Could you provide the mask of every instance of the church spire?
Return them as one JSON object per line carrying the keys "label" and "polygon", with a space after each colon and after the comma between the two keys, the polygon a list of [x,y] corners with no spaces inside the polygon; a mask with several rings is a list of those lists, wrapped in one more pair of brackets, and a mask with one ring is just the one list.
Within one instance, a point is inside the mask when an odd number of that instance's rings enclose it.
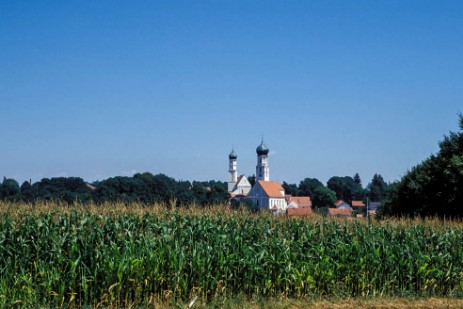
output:
{"label": "church spire", "polygon": [[264,144],[263,136],[260,145],[256,148],[256,152],[258,156],[258,160],[256,168],[256,180],[259,181],[259,180],[268,181],[270,180],[269,174],[268,155],[269,151],[268,147]]}
{"label": "church spire", "polygon": [[229,155],[229,175],[228,190],[230,193],[236,183],[238,178],[237,169],[237,155],[235,151],[233,146],[231,153]]}

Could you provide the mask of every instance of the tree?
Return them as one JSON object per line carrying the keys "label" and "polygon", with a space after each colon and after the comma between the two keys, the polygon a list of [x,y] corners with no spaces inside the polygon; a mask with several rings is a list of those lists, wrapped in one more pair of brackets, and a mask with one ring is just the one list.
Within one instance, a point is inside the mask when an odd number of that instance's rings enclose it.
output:
{"label": "tree", "polygon": [[198,205],[205,206],[207,203],[207,188],[205,187],[199,182],[194,181],[193,183],[192,190],[194,197],[194,203]]}
{"label": "tree", "polygon": [[299,193],[300,191],[296,184],[289,184],[285,182],[283,182],[282,186],[285,191],[286,194],[294,196],[299,196]]}
{"label": "tree", "polygon": [[32,202],[35,198],[35,196],[33,188],[30,182],[26,181],[24,181],[20,188],[20,191],[21,199],[26,202]]}
{"label": "tree", "polygon": [[382,176],[378,174],[375,174],[371,182],[368,186],[368,195],[371,201],[374,201],[379,202],[383,200],[386,194],[388,187],[387,183],[384,181]]}
{"label": "tree", "polygon": [[363,200],[365,196],[364,191],[360,184],[357,183],[353,178],[348,176],[343,177],[333,176],[328,181],[327,186],[336,193],[336,198],[339,200],[343,200],[350,204],[354,200]]}
{"label": "tree", "polygon": [[356,183],[361,186],[361,179],[358,173],[356,173],[353,178],[355,183]]}
{"label": "tree", "polygon": [[149,194],[149,188],[144,182],[137,178],[117,176],[117,177],[110,178],[100,182],[96,190],[92,191],[92,196],[95,202],[100,203],[111,201],[112,202],[121,202],[126,203],[137,202],[148,203],[152,202],[152,198]]}
{"label": "tree", "polygon": [[392,186],[383,205],[382,213],[390,215],[425,216],[438,216],[463,217],[463,143],[463,117],[460,113],[459,118],[460,132],[450,132],[449,136],[445,136],[443,141],[438,144],[440,149],[438,153],[429,157],[406,173],[404,177],[397,183]]}
{"label": "tree", "polygon": [[332,207],[334,204],[336,200],[336,193],[332,190],[328,188],[322,186],[315,189],[314,192],[312,200],[313,206],[318,207],[316,208],[327,207]]}
{"label": "tree", "polygon": [[55,177],[50,179],[44,178],[39,182],[35,183],[32,187],[32,191],[34,192],[34,199],[62,201],[70,204],[76,202],[81,202],[85,203],[89,201],[91,190],[83,179],[78,177]]}
{"label": "tree", "polygon": [[313,197],[314,195],[315,189],[319,188],[320,187],[324,187],[324,186],[318,179],[314,178],[306,178],[300,182],[299,185],[299,194],[302,196],[308,196]]}
{"label": "tree", "polygon": [[210,187],[210,188],[207,192],[206,196],[207,200],[207,204],[212,205],[222,205],[226,203],[230,197],[230,195],[223,185],[219,183],[217,183]]}
{"label": "tree", "polygon": [[134,175],[134,179],[137,179],[143,182],[148,188],[149,201],[150,203],[155,202],[169,204],[171,199],[175,198],[176,188],[177,190],[177,183],[174,179],[163,174],[152,175],[151,173],[146,172],[142,174],[138,173]]}
{"label": "tree", "polygon": [[194,195],[192,189],[191,191],[192,184],[188,181],[178,181],[177,184],[175,193],[175,197],[177,204],[177,206],[188,205],[192,204],[194,201]]}
{"label": "tree", "polygon": [[20,195],[20,189],[19,185],[17,181],[13,179],[9,179],[5,177],[4,178],[1,187],[1,195],[4,200],[13,201],[15,201],[19,199]]}

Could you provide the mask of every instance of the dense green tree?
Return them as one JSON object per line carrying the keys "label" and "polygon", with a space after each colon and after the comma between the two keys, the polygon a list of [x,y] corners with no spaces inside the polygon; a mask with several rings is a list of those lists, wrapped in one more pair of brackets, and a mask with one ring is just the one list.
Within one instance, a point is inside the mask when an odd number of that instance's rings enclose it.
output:
{"label": "dense green tree", "polygon": [[283,182],[282,186],[285,191],[286,194],[294,196],[298,196],[300,195],[299,193],[300,191],[297,185],[295,184],[289,184],[285,182]]}
{"label": "dense green tree", "polygon": [[361,186],[362,186],[360,175],[357,173],[356,173],[353,178],[355,183],[356,183]]}
{"label": "dense green tree", "polygon": [[320,187],[324,187],[324,186],[318,179],[314,178],[306,178],[300,182],[299,185],[299,195],[302,196],[308,196],[313,197],[314,195],[315,189],[319,188]]}
{"label": "dense green tree", "polygon": [[170,204],[171,200],[175,199],[176,197],[177,182],[174,179],[163,174],[152,175],[151,173],[146,172],[142,174],[135,174],[133,179],[137,179],[141,181],[148,187],[147,194],[149,196],[148,201],[161,203]]}
{"label": "dense green tree", "polygon": [[317,187],[314,191],[312,201],[313,206],[318,208],[327,207],[332,207],[334,204],[336,200],[336,193],[332,190],[328,188],[321,186],[323,187]]}
{"label": "dense green tree", "polygon": [[201,182],[194,181],[193,184],[192,189],[194,197],[194,202],[196,205],[200,205],[203,206],[207,205],[207,194],[208,188],[204,186]]}
{"label": "dense green tree", "polygon": [[35,196],[33,188],[30,182],[26,181],[24,181],[20,188],[20,191],[21,199],[26,202],[31,202],[35,200],[36,196]]}
{"label": "dense green tree", "polygon": [[144,182],[137,178],[117,176],[118,177],[109,178],[100,182],[97,188],[92,193],[93,200],[98,203],[109,202],[121,202],[126,203],[137,202],[148,203],[153,201],[151,196],[149,194],[149,188]]}
{"label": "dense green tree", "polygon": [[90,199],[91,190],[83,179],[78,177],[56,177],[54,178],[45,178],[33,185],[32,189],[34,193],[34,199],[60,201],[69,203],[78,202],[87,203]]}
{"label": "dense green tree", "polygon": [[206,195],[207,199],[207,203],[210,205],[223,205],[227,202],[230,197],[230,195],[223,185],[221,183],[217,183],[212,186],[211,186]]}
{"label": "dense green tree", "polygon": [[437,154],[432,155],[421,163],[411,169],[400,181],[392,185],[390,189],[381,211],[384,215],[439,216],[448,216],[463,217],[463,142],[463,117],[460,113],[459,118],[460,132],[450,132],[449,136],[445,136],[443,141],[438,144],[440,149]]}
{"label": "dense green tree", "polygon": [[3,181],[0,188],[2,199],[10,201],[14,201],[19,200],[20,196],[20,188],[18,182],[15,180],[4,177]]}
{"label": "dense green tree", "polygon": [[375,201],[379,202],[383,200],[385,198],[388,187],[388,184],[384,181],[382,176],[378,174],[375,174],[371,182],[368,186],[367,188],[368,192],[368,196],[371,201]]}
{"label": "dense green tree", "polygon": [[365,193],[363,189],[360,184],[356,182],[353,178],[348,176],[342,177],[335,176],[328,179],[327,187],[334,191],[338,200],[341,199],[348,203],[352,203],[352,200],[363,200],[365,197]]}
{"label": "dense green tree", "polygon": [[192,189],[192,184],[188,181],[179,181],[177,184],[175,193],[175,197],[177,204],[177,206],[183,206],[192,204],[194,201],[194,195]]}

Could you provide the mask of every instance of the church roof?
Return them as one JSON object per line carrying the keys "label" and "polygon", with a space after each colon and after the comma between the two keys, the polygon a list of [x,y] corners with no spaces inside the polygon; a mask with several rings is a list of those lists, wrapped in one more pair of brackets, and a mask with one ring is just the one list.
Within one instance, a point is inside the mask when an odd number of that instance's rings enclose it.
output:
{"label": "church roof", "polygon": [[235,159],[236,160],[237,159],[237,155],[234,150],[233,148],[232,151],[229,155],[229,159]]}
{"label": "church roof", "polygon": [[243,174],[239,176],[237,180],[236,185],[242,184],[240,183],[242,182],[246,185],[250,185],[245,174]]}
{"label": "church roof", "polygon": [[263,139],[261,143],[256,149],[256,153],[260,156],[261,155],[267,155],[269,151],[268,147],[265,145]]}
{"label": "church roof", "polygon": [[285,197],[284,192],[284,190],[280,183],[279,183],[275,181],[265,181],[259,180],[258,183],[262,188],[267,195],[267,196],[272,197],[278,197],[283,198]]}

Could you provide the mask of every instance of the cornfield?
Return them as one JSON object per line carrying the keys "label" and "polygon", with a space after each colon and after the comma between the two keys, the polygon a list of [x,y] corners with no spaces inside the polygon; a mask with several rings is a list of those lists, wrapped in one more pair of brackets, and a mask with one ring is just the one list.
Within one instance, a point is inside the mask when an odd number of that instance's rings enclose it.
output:
{"label": "cornfield", "polygon": [[213,210],[170,210],[166,208],[116,205],[80,207],[70,207],[49,205],[32,207],[27,205],[3,204],[0,208],[0,307],[35,307],[39,305],[52,307],[111,306],[118,307],[151,305],[188,300],[197,297],[203,301],[232,298],[242,294],[248,297],[291,297],[295,298],[348,297],[463,297],[463,232],[461,223],[437,221],[426,222],[403,220],[368,224],[364,221],[315,218],[291,219],[264,214],[220,211],[224,206],[218,206]]}

